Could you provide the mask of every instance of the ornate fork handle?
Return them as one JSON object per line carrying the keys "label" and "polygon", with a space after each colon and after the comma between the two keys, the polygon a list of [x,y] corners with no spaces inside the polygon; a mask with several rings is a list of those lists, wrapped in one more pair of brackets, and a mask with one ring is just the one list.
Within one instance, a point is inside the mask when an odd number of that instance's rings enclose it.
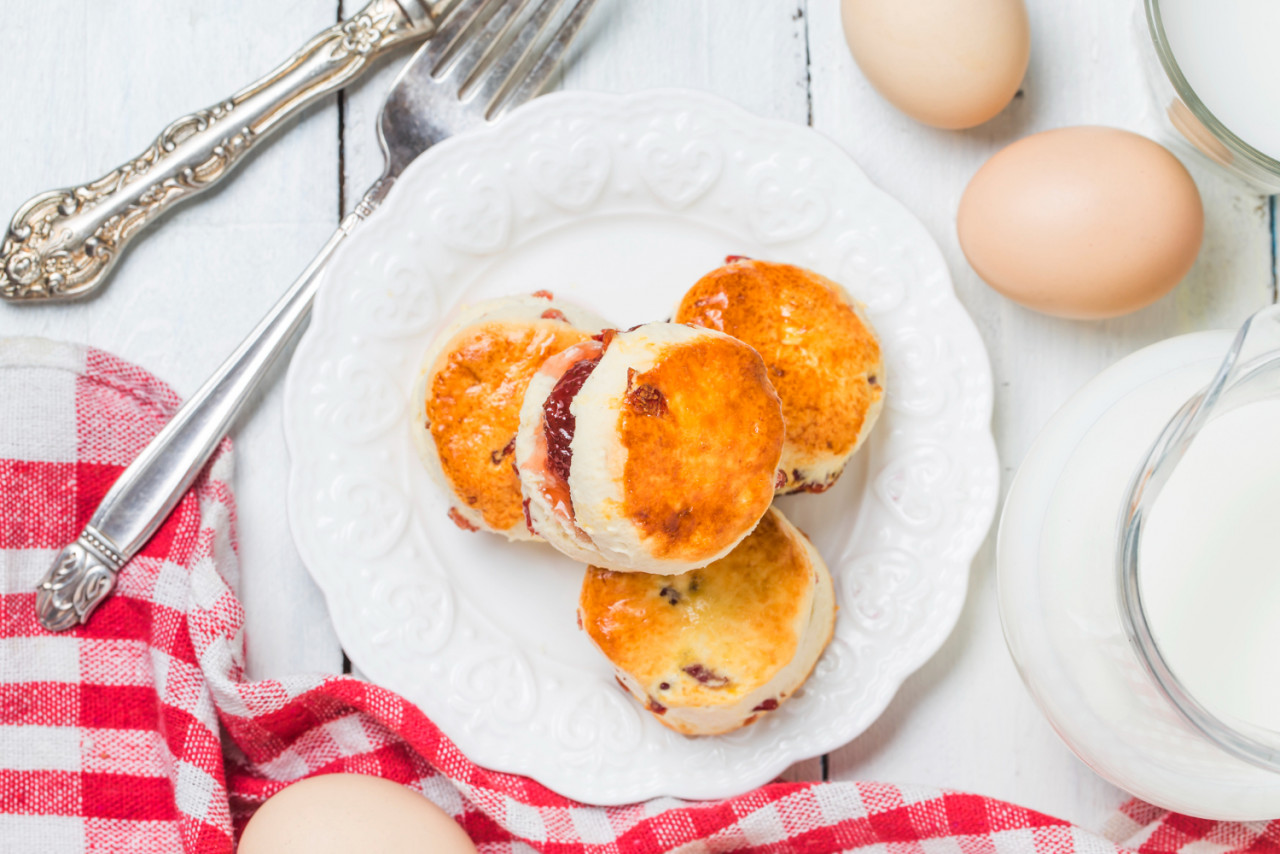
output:
{"label": "ornate fork handle", "polygon": [[410,0],[402,5],[392,0],[374,0],[349,18],[321,32],[271,73],[219,104],[170,123],[146,151],[96,181],[77,187],[47,192],[30,199],[16,212],[0,250],[0,297],[9,300],[63,300],[86,296],[100,287],[130,239],[169,207],[210,187],[227,174],[250,148],[303,105],[348,83],[380,55],[398,45],[430,35],[435,30],[426,0]]}

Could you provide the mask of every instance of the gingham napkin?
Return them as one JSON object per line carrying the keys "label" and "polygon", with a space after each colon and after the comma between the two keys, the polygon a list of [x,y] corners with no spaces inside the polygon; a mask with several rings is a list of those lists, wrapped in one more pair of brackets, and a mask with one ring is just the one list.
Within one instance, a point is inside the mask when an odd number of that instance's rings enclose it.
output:
{"label": "gingham napkin", "polygon": [[592,808],[562,798],[529,779],[486,771],[470,763],[416,707],[389,691],[346,677],[300,676],[286,680],[244,682],[243,612],[233,592],[237,565],[230,448],[225,446],[155,538],[121,573],[117,591],[83,628],[54,636],[35,622],[33,587],[61,546],[75,537],[114,478],[159,428],[178,402],[172,390],[144,371],[97,350],[33,339],[0,340],[0,644],[0,852],[226,852],[256,806],[288,783],[309,775],[342,771],[378,775],[413,786],[455,817],[484,852],[828,851],[862,849],[891,854],[1063,854],[1136,850],[1190,854],[1280,851],[1280,822],[1243,825],[1191,820],[1132,801],[1100,835],[998,800],[932,789],[865,783],[775,783],[730,800],[698,803],[664,799],[616,808]]}

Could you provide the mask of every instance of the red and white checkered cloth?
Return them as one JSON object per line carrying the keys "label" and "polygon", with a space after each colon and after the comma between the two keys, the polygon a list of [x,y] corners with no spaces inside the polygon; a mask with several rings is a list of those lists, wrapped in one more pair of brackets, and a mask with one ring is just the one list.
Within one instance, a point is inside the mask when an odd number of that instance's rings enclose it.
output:
{"label": "red and white checkered cloth", "polygon": [[119,586],[87,626],[57,636],[41,629],[34,618],[34,586],[60,547],[76,536],[111,483],[171,413],[179,399],[151,375],[98,350],[32,339],[0,340],[0,801],[0,852],[231,852],[235,835],[258,804],[294,779],[338,771],[379,775],[413,786],[455,817],[484,852],[830,851],[860,849],[891,854],[1115,853],[1127,845],[1143,852],[1280,852],[1280,823],[1224,824],[1178,816],[1132,801],[1101,836],[1008,803],[965,794],[869,783],[775,783],[731,800],[695,803],[666,799],[617,808],[587,807],[558,796],[529,779],[487,771],[470,763],[417,708],[389,691],[346,677],[301,676],[281,681],[245,682],[241,607],[232,590],[237,567],[230,447],[226,445],[150,544],[120,575]]}

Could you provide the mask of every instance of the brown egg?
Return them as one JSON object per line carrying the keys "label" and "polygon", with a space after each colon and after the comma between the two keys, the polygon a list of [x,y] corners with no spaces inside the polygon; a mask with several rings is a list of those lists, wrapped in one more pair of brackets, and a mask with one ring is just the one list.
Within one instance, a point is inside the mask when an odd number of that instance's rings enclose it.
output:
{"label": "brown egg", "polygon": [[237,854],[353,854],[357,852],[378,852],[382,854],[475,854],[476,848],[463,829],[448,815],[420,793],[383,778],[351,774],[332,774],[304,779],[291,785],[267,800],[251,818],[240,840]]}
{"label": "brown egg", "polygon": [[1051,315],[1081,319],[1109,318],[1138,310],[1165,295],[1186,275],[1196,259],[1203,235],[1203,210],[1197,187],[1179,160],[1157,143],[1127,131],[1102,127],[1071,127],[1039,133],[1014,143],[993,156],[971,180],[961,200],[956,220],[961,248],[978,275],[997,291],[1029,308]]}
{"label": "brown egg", "polygon": [[884,98],[906,114],[923,123],[947,129],[969,128],[983,123],[1001,111],[1017,93],[1028,64],[1030,45],[1028,15],[1022,0],[842,0],[843,27],[851,51],[861,71]]}

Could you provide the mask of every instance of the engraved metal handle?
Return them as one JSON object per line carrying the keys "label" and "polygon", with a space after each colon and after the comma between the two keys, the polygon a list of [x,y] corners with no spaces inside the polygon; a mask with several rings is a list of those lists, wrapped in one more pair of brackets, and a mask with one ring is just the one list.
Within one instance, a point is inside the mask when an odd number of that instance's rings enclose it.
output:
{"label": "engraved metal handle", "polygon": [[92,612],[114,589],[118,573],[126,561],[106,538],[90,525],[85,529],[77,540],[64,548],[37,587],[37,613],[42,625],[52,631],[64,631],[86,622]]}
{"label": "engraved metal handle", "polygon": [[43,193],[26,202],[15,215],[0,250],[0,298],[13,301],[72,299],[88,295],[100,287],[130,239],[169,207],[217,183],[242,157],[244,153],[306,103],[347,84],[380,55],[396,46],[434,33],[432,10],[444,4],[425,0],[373,0],[362,10],[313,37],[304,47],[263,78],[215,106],[170,123],[146,151],[99,179],[81,186]]}

